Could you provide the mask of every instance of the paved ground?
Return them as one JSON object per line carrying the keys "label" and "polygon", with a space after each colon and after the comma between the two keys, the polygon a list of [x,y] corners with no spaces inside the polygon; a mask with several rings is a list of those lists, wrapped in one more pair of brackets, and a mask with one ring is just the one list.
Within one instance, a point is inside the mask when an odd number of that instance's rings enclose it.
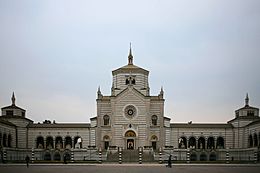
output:
{"label": "paved ground", "polygon": [[0,172],[3,173],[165,173],[169,173],[167,172],[176,173],[234,173],[260,173],[260,165],[207,165],[209,164],[201,165],[175,165],[171,168],[166,168],[165,165],[153,164],[145,164],[141,165],[135,164],[124,164],[120,165],[118,164],[114,164],[90,165],[92,164],[86,165],[77,164],[61,165],[57,165],[49,164],[47,165],[32,165],[28,168],[24,165],[0,165]]}

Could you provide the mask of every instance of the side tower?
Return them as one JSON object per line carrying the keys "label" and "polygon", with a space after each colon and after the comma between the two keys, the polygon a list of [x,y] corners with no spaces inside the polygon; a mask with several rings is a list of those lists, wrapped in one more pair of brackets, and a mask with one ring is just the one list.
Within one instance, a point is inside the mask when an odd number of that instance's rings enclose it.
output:
{"label": "side tower", "polygon": [[103,96],[99,87],[97,94],[97,146],[106,149],[110,146],[117,147],[121,147],[124,149],[136,149],[139,147],[150,146],[156,149],[165,145],[164,115],[164,105],[163,90],[156,96],[150,96],[150,91],[148,78],[150,72],[133,64],[133,59],[132,50],[130,45],[127,65],[112,71],[113,78],[111,92],[111,96]]}

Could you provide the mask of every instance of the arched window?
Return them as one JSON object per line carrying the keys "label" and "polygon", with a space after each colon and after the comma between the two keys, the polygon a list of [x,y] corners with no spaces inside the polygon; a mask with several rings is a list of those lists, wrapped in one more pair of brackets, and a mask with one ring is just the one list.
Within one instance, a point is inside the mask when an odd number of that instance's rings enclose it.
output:
{"label": "arched window", "polygon": [[200,137],[198,140],[198,149],[205,149],[205,138],[204,137]]}
{"label": "arched window", "polygon": [[158,117],[155,115],[153,115],[151,119],[152,119],[152,125],[156,126],[157,124]]}
{"label": "arched window", "polygon": [[222,137],[218,137],[217,140],[217,145],[216,143],[217,147],[216,145],[217,149],[224,149],[224,138]]}
{"label": "arched window", "polygon": [[257,147],[258,145],[258,140],[256,132],[254,135],[254,147]]}
{"label": "arched window", "polygon": [[11,147],[12,143],[12,138],[10,133],[8,136],[8,147]]}
{"label": "arched window", "polygon": [[104,125],[109,125],[110,117],[108,115],[104,115],[103,117]]}
{"label": "arched window", "polygon": [[55,148],[60,149],[64,148],[63,147],[63,141],[61,136],[57,136],[55,140]]}
{"label": "arched window", "polygon": [[2,145],[2,133],[0,133],[0,148]]}
{"label": "arched window", "polygon": [[54,137],[49,136],[46,138],[46,148],[49,149],[55,148],[53,146],[54,141],[53,138]]}
{"label": "arched window", "polygon": [[179,145],[179,148],[182,149],[186,149],[187,147],[187,141],[186,137],[181,137],[181,139],[180,137],[178,141]]}
{"label": "arched window", "polygon": [[42,136],[38,136],[40,137],[37,137],[36,142],[36,148],[43,149],[44,147],[44,138]]}
{"label": "arched window", "polygon": [[66,136],[68,137],[65,137],[65,148],[67,149],[71,149],[72,147],[72,138],[70,136]]}
{"label": "arched window", "polygon": [[207,149],[215,149],[215,145],[214,138],[213,137],[209,137],[207,141]]}
{"label": "arched window", "polygon": [[74,148],[82,148],[82,138],[78,136],[77,135],[74,139]]}
{"label": "arched window", "polygon": [[136,137],[136,135],[134,131],[130,130],[125,133],[125,137]]}
{"label": "arched window", "polygon": [[252,147],[253,147],[253,138],[251,134],[250,134],[248,139],[248,143],[249,145],[247,146]]}
{"label": "arched window", "polygon": [[188,147],[191,148],[195,149],[196,147],[196,141],[195,137],[190,137],[189,140]]}
{"label": "arched window", "polygon": [[3,134],[3,147],[7,147],[7,135],[5,134]]}

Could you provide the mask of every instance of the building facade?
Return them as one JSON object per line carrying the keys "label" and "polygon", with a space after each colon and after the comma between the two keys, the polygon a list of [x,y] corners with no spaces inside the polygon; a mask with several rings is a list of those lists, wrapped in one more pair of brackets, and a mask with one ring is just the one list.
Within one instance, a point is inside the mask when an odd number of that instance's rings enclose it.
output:
{"label": "building facade", "polygon": [[128,64],[112,71],[112,81],[111,94],[108,96],[103,95],[99,87],[97,93],[97,116],[90,119],[90,123],[57,123],[46,120],[42,123],[35,123],[26,117],[26,111],[16,105],[14,92],[11,99],[12,105],[1,108],[2,112],[0,119],[0,138],[1,160],[23,160],[26,155],[30,155],[34,160],[63,160],[65,157],[72,160],[92,160],[98,157],[97,151],[106,152],[102,158],[106,160],[110,151],[119,149],[124,150],[136,150],[141,148],[144,151],[152,151],[155,160],[159,159],[159,152],[162,152],[163,157],[173,154],[175,160],[188,160],[195,161],[222,160],[226,159],[228,152],[230,155],[230,160],[248,160],[259,159],[260,137],[260,126],[259,109],[249,105],[249,98],[247,94],[245,101],[245,106],[235,111],[235,117],[226,123],[220,124],[210,123],[212,124],[185,123],[172,123],[170,119],[164,115],[164,92],[162,88],[157,95],[150,95],[149,78],[149,71],[134,65],[132,52],[130,47],[128,59]]}

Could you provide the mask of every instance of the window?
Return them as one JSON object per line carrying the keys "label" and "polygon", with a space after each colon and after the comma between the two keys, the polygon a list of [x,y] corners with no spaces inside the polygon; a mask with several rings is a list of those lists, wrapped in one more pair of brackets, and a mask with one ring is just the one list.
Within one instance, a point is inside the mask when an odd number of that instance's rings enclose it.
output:
{"label": "window", "polygon": [[247,116],[254,116],[254,111],[247,111]]}
{"label": "window", "polygon": [[109,121],[110,119],[108,115],[104,115],[103,119],[104,121],[104,125],[109,125]]}
{"label": "window", "polygon": [[13,116],[13,110],[7,110],[6,113],[7,116]]}
{"label": "window", "polygon": [[152,118],[152,125],[156,126],[157,124],[157,119],[158,119],[156,115],[153,115]]}
{"label": "window", "polygon": [[22,112],[22,117],[25,117],[25,112]]}

